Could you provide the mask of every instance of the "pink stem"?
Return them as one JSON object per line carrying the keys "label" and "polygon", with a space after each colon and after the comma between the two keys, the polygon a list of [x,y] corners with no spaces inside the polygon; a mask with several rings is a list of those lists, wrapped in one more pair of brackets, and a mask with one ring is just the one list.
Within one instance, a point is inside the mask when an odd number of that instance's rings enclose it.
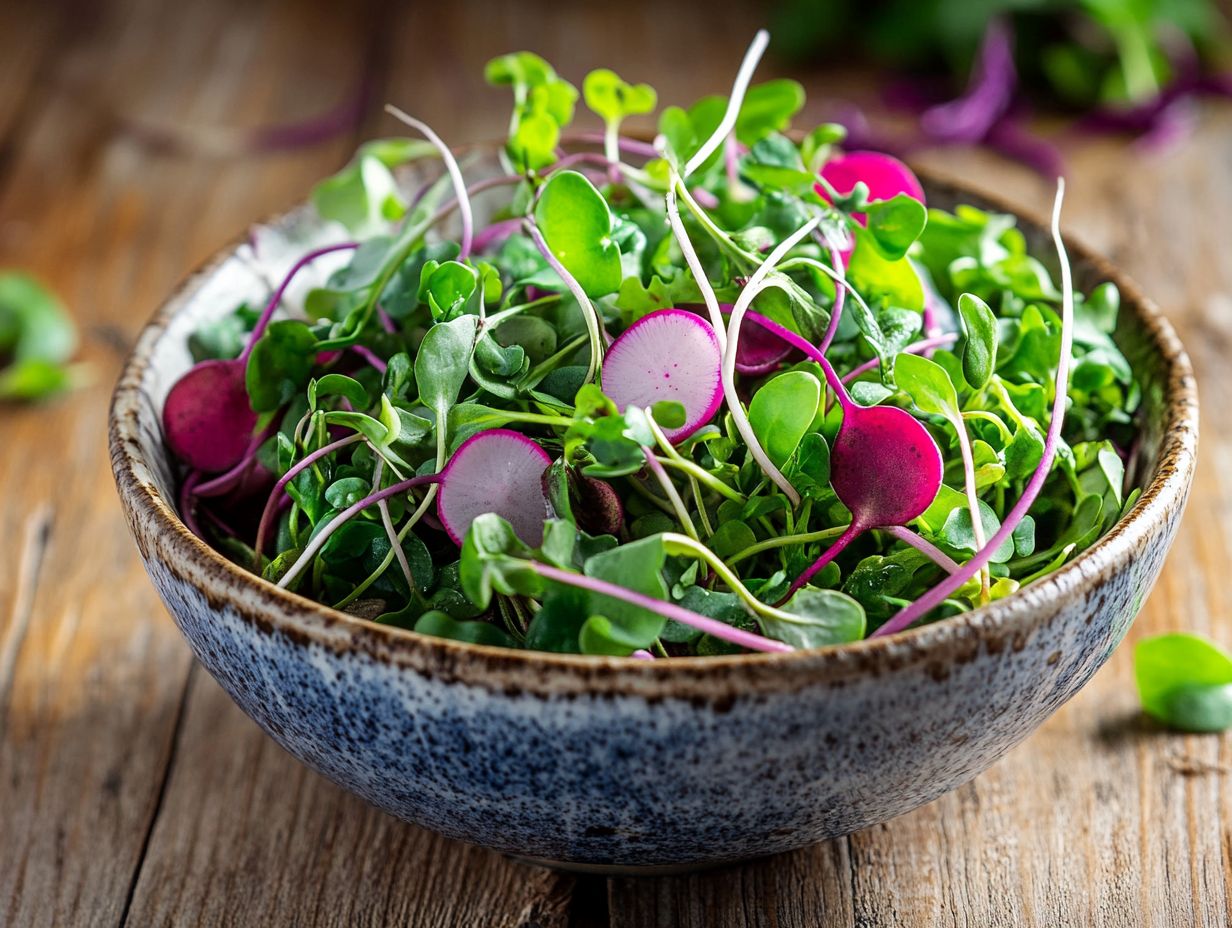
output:
{"label": "pink stem", "polygon": [[649,651],[645,649],[637,649],[629,657],[642,660],[650,660],[652,661],[656,659],[654,655]]}
{"label": "pink stem", "polygon": [[783,339],[820,365],[828,384],[845,411],[855,405],[825,355],[814,345],[802,336],[758,313],[750,311],[746,314],[750,320]]}
{"label": "pink stem", "polygon": [[397,334],[398,328],[395,322],[383,308],[378,305],[376,308],[377,316],[382,326],[388,334]]}
{"label": "pink stem", "polygon": [[[957,334],[949,333],[924,339],[910,344],[902,349],[902,353],[922,353],[928,350],[947,346],[955,342],[958,338]],[[874,358],[856,367],[842,378],[843,384],[849,384],[864,374],[877,368],[880,364],[880,358]]]}
{"label": "pink stem", "polygon": [[864,531],[864,527],[854,519],[844,532],[792,583],[787,592],[775,606],[781,607],[786,602],[815,575],[835,558]]}
{"label": "pink stem", "polygon": [[263,549],[270,522],[286,487],[297,475],[320,459],[345,447],[363,440],[363,435],[356,433],[328,444],[308,454],[298,462],[292,465],[288,470],[276,483],[265,505],[259,523],[254,546],[256,555],[258,572]]}
{"label": "pink stem", "polygon": [[194,495],[198,497],[210,497],[224,494],[243,478],[250,468],[261,445],[273,432],[274,426],[272,425],[254,436],[239,462],[229,470],[207,481],[200,483],[195,487]]}
{"label": "pink stem", "polygon": [[330,253],[345,250],[352,250],[360,247],[358,242],[346,242],[323,247],[310,251],[294,264],[266,306],[249,336],[245,348],[237,360],[245,365],[256,343],[260,339],[281,302],[287,288],[298,271],[317,258]]}
{"label": "pink stem", "polygon": [[[818,351],[824,355],[829,348],[837,331],[845,303],[847,285],[835,282],[836,293],[829,321]],[[826,244],[829,250],[833,266],[841,275],[842,261],[837,249],[827,241]]]}
{"label": "pink stem", "polygon": [[295,562],[279,580],[277,585],[284,588],[290,584],[303,569],[319,552],[332,535],[343,525],[370,506],[419,486],[440,482],[442,475],[432,474],[410,478],[373,493],[353,504],[333,519],[315,535]]}
{"label": "pink stem", "polygon": [[903,526],[885,526],[878,529],[915,548],[948,573],[952,574],[957,572],[960,568],[959,564],[930,542],[917,533],[913,532]]}
{"label": "pink stem", "polygon": [[350,345],[350,349],[382,374],[386,373],[387,367],[387,363],[376,355],[368,348],[360,344]]}
{"label": "pink stem", "polygon": [[692,189],[690,192],[699,205],[707,209],[715,209],[719,206],[720,202],[717,197],[704,187],[699,186]]}
{"label": "pink stem", "polygon": [[672,603],[639,593],[606,581],[560,569],[532,560],[528,565],[535,572],[546,579],[610,597],[648,610],[749,650],[768,652],[791,652],[793,648],[785,643],[734,627],[691,611]]}

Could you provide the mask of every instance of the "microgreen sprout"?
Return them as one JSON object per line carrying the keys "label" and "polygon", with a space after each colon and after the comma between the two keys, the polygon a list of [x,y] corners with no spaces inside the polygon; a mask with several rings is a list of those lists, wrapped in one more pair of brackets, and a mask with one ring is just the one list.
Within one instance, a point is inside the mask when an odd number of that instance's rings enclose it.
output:
{"label": "microgreen sprout", "polygon": [[[1061,271],[1059,289],[1008,217],[970,208],[925,211],[923,189],[906,166],[878,154],[841,150],[842,132],[824,124],[797,142],[785,134],[804,101],[794,81],[750,82],[767,37],[757,34],[727,98],[662,110],[654,146],[621,135],[621,122],[656,107],[656,93],[600,68],[582,82],[586,104],[605,120],[602,135],[569,131],[578,91],[539,57],[523,51],[492,61],[487,78],[514,91],[514,110],[498,173],[475,177],[421,121],[390,111],[426,138],[374,140],[312,196],[321,218],[348,227],[356,240],[305,251],[261,305],[223,308],[188,339],[193,363],[163,404],[166,442],[180,468],[179,507],[188,528],[264,578],[317,601],[424,633],[479,644],[649,660],[836,646],[983,605],[1049,574],[1095,541],[1136,500],[1136,471],[1118,450],[1141,446],[1133,418],[1142,391],[1115,341],[1117,292],[1104,285],[1077,299],[1053,214]],[[347,254],[301,298],[287,295],[297,272],[330,253]],[[441,170],[415,190],[401,187],[397,166],[438,154]],[[1224,697],[1204,693],[1182,705],[1189,723]],[[251,255],[262,278],[274,247]],[[0,347],[13,343],[0,313]],[[444,220],[458,212],[456,240]]]}

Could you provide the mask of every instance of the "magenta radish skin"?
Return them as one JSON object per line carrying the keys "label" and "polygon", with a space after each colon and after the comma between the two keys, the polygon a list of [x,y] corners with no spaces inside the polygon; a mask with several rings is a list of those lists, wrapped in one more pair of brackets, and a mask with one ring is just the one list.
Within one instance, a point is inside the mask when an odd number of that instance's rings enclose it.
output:
{"label": "magenta radish skin", "polygon": [[[924,203],[925,195],[922,187],[912,171],[900,160],[884,153],[869,151],[850,151],[828,161],[820,170],[820,176],[840,194],[849,194],[858,182],[864,182],[869,189],[869,201],[888,200],[899,194],[905,194]],[[867,224],[863,214],[855,214],[854,218],[862,225]],[[817,188],[818,193],[828,199],[828,195],[820,184]]]}
{"label": "magenta radish skin", "polygon": [[722,403],[721,363],[722,357],[717,338],[709,322],[684,309],[663,309],[645,316],[620,335],[608,350],[602,369],[602,389],[622,411],[631,406],[648,407],[660,401],[678,402],[685,408],[686,421],[681,427],[664,431],[666,437],[674,443],[684,440],[713,418]]}
{"label": "magenta radish skin", "polygon": [[235,360],[209,360],[197,364],[173,385],[163,406],[163,428],[167,443],[177,458],[190,468],[207,473],[218,473],[234,467],[245,455],[257,423],[257,414],[251,409],[245,382],[245,365]]}
{"label": "magenta radish skin", "polygon": [[831,484],[836,494],[853,515],[853,523],[865,529],[906,524],[923,513],[934,500],[942,482],[943,462],[939,449],[926,429],[906,411],[892,406],[859,407],[854,405],[844,408],[844,420],[831,448]]}
{"label": "magenta radish skin", "polygon": [[482,514],[493,512],[508,521],[519,538],[527,544],[536,547],[542,543],[544,526],[548,513],[548,505],[542,489],[541,477],[552,460],[536,442],[517,432],[506,429],[493,429],[477,433],[459,446],[442,472],[438,501],[438,514],[445,531],[460,547],[473,520]]}

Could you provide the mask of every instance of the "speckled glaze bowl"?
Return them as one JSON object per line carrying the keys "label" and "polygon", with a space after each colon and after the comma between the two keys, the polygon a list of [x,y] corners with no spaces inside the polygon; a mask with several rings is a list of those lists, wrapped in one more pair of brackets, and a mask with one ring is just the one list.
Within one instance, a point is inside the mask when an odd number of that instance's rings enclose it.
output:
{"label": "speckled glaze bowl", "polygon": [[[1144,435],[1136,481],[1145,491],[1129,516],[1074,562],[1011,597],[957,618],[850,646],[787,654],[643,661],[509,651],[433,638],[360,620],[280,589],[233,565],[190,533],[176,514],[174,477],[160,431],[160,409],[169,387],[190,364],[185,340],[196,325],[269,292],[248,242],[225,250],[185,282],[142,333],[115,389],[109,443],[120,497],[149,576],[198,659],[249,715],[293,756],[389,813],[452,837],[564,867],[616,871],[688,868],[782,852],[879,823],[922,805],[974,777],[1022,740],[1087,682],[1120,642],[1155,581],[1178,526],[1194,468],[1197,430],[1196,390],[1190,365],[1171,327],[1133,283],[1076,244],[1071,249],[1079,288],[1114,280],[1124,298],[1117,338],[1144,384]],[[1006,207],[924,176],[931,204]],[[310,210],[300,208],[271,223],[274,230],[305,242],[321,231]],[[1039,223],[1022,222],[1035,254],[1051,255],[1049,240]]]}

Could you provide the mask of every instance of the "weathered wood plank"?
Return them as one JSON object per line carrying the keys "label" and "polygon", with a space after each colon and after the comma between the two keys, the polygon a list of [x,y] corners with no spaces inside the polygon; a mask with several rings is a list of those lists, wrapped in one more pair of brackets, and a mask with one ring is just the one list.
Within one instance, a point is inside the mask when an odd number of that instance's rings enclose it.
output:
{"label": "weathered wood plank", "polygon": [[452,842],[394,820],[301,766],[252,724],[212,681],[197,667],[172,776],[127,921],[132,925],[188,925],[293,924],[299,926],[439,926],[466,925],[564,927],[572,878],[516,863],[487,851]]}

